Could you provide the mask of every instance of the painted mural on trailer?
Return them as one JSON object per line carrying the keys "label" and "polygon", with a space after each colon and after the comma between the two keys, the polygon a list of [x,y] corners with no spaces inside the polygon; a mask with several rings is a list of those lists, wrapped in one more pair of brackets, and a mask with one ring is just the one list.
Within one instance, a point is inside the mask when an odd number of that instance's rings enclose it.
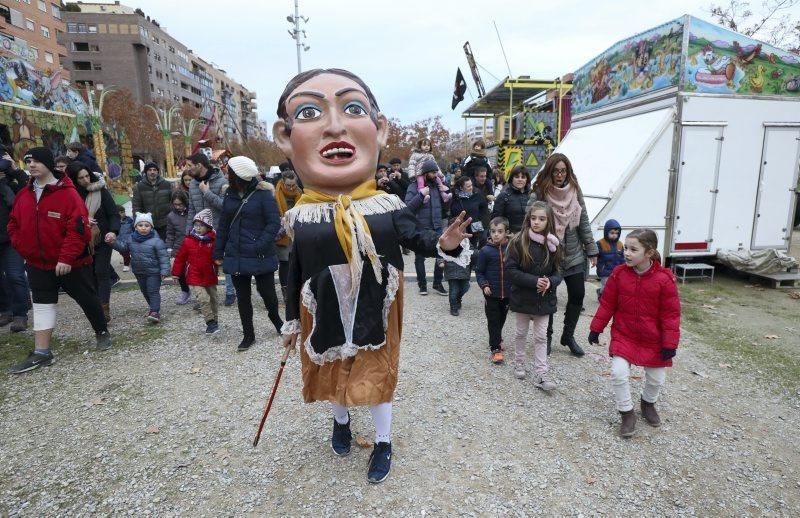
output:
{"label": "painted mural on trailer", "polygon": [[795,55],[698,19],[692,19],[690,24],[684,90],[692,92],[727,94],[800,96],[800,58]]}
{"label": "painted mural on trailer", "polygon": [[572,110],[574,115],[675,85],[679,83],[681,73],[683,21],[679,19],[619,42],[576,72],[573,84]]}
{"label": "painted mural on trailer", "polygon": [[83,114],[86,110],[86,104],[76,91],[63,84],[61,71],[57,71],[51,75],[47,75],[38,70],[30,63],[22,59],[0,56],[0,101],[21,105],[74,114]]}

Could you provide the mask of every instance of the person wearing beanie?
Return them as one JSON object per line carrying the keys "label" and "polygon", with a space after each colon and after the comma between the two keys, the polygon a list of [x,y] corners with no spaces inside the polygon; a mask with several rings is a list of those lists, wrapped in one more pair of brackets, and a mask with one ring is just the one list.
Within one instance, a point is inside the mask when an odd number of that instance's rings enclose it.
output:
{"label": "person wearing beanie", "polygon": [[[436,187],[441,194],[443,202],[449,202],[451,198],[451,194],[447,192],[449,189],[444,183],[444,175],[439,168],[432,153],[432,145],[430,139],[424,138],[418,141],[416,148],[409,158],[409,164],[408,171],[409,177],[414,179],[419,190],[424,189],[426,184],[425,175],[432,171],[436,171]],[[429,203],[430,195],[425,195],[423,203]]]}
{"label": "person wearing beanie", "polygon": [[50,342],[55,326],[59,289],[63,290],[78,303],[94,329],[97,349],[104,350],[111,348],[111,339],[100,302],[95,289],[88,244],[91,239],[91,227],[86,206],[69,178],[61,173],[54,174],[54,157],[48,148],[38,147],[29,150],[24,159],[31,176],[30,183],[17,194],[9,219],[7,229],[12,246],[25,259],[33,304],[34,349],[25,360],[14,366],[9,372],[17,374],[53,364],[55,358],[50,350]]}
{"label": "person wearing beanie", "polygon": [[[444,193],[437,188],[437,178],[440,173],[435,161],[431,160],[423,160],[416,169],[426,172],[418,177],[423,179],[424,183],[421,189],[416,181],[410,184],[405,195],[405,202],[407,206],[415,215],[422,229],[433,231],[439,233],[443,232],[442,214],[446,213],[450,204],[444,198]],[[420,295],[428,295],[425,265],[426,255],[415,253],[415,267],[417,275],[417,281]],[[434,260],[433,289],[442,296],[448,294],[442,283],[443,275],[443,266],[441,260]]]}
{"label": "person wearing beanie", "polygon": [[170,263],[166,245],[154,230],[153,223],[153,216],[149,213],[136,213],[134,223],[134,230],[129,239],[119,240],[112,234],[106,237],[106,242],[112,245],[114,249],[121,253],[130,252],[131,260],[131,269],[135,276],[140,289],[148,305],[149,309],[146,318],[148,322],[155,324],[160,322],[160,311],[161,301],[160,290],[163,279],[170,274]]}
{"label": "person wearing beanie", "polygon": [[173,189],[171,183],[162,177],[157,164],[150,162],[145,165],[143,178],[133,187],[132,206],[133,213],[152,213],[154,228],[162,240],[166,240],[166,231],[168,216],[172,209],[170,201]]}
{"label": "person wearing beanie", "polygon": [[218,266],[212,261],[216,235],[214,228],[212,214],[209,209],[204,209],[194,216],[192,224],[192,229],[183,241],[177,253],[172,269],[173,277],[185,276],[185,281],[189,286],[194,297],[200,304],[200,309],[206,324],[206,334],[212,334],[219,331],[218,318],[217,286],[218,280]]}
{"label": "person wearing beanie", "polygon": [[251,279],[255,278],[256,288],[266,306],[270,320],[279,336],[283,322],[279,314],[277,296],[275,290],[274,273],[278,268],[276,241],[281,224],[279,210],[273,193],[275,189],[270,183],[260,180],[255,162],[246,157],[236,156],[228,161],[229,188],[225,196],[218,226],[214,258],[217,265],[222,265],[225,275],[231,275],[238,302],[238,308],[244,336],[238,347],[238,351],[246,351],[256,342],[253,321],[253,308],[251,300]]}
{"label": "person wearing beanie", "polygon": [[[224,198],[229,184],[225,174],[217,168],[212,166],[207,156],[199,152],[188,157],[189,171],[194,177],[189,186],[189,203],[187,225],[185,235],[191,231],[193,218],[200,211],[207,208],[211,210],[213,220],[218,223],[221,221],[221,214]],[[232,306],[237,298],[231,275],[225,275],[225,282],[226,294],[224,302],[224,306]],[[228,170],[228,177],[233,176]]]}

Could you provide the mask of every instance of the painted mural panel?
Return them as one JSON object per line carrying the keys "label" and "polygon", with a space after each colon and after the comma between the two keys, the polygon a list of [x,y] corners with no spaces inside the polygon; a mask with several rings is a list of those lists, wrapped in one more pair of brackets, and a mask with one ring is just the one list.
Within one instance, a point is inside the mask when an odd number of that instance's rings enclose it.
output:
{"label": "painted mural panel", "polygon": [[30,63],[22,59],[0,56],[0,100],[18,105],[27,106],[75,114],[84,114],[87,106],[80,95],[74,90],[63,84],[60,70],[51,75],[47,75],[38,70]]}
{"label": "painted mural panel", "polygon": [[572,110],[574,115],[665,88],[678,85],[681,76],[683,21],[678,19],[619,42],[586,65],[576,71],[573,86]]}
{"label": "painted mural panel", "polygon": [[691,92],[728,94],[800,96],[800,57],[715,25],[693,18],[690,23],[684,90]]}

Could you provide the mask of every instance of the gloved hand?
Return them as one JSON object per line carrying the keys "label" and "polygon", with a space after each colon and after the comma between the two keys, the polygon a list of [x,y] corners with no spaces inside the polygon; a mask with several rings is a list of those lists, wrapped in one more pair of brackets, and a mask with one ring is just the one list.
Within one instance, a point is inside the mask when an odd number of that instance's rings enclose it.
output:
{"label": "gloved hand", "polygon": [[589,334],[588,340],[589,344],[594,344],[599,345],[599,333],[592,331]]}
{"label": "gloved hand", "polygon": [[676,351],[677,350],[673,349],[662,348],[661,352],[662,360],[666,361],[672,358],[676,355]]}

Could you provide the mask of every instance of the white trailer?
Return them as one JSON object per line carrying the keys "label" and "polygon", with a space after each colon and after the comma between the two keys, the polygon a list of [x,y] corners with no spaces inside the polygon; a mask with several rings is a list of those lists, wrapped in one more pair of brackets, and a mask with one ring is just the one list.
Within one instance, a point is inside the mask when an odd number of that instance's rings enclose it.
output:
{"label": "white trailer", "polygon": [[796,57],[687,16],[617,44],[576,73],[572,124],[569,132],[557,149],[571,160],[586,199],[588,214],[599,240],[606,219],[617,219],[625,230],[647,227],[657,231],[664,258],[712,256],[721,250],[789,249],[797,192],[800,151],[800,71]]}

